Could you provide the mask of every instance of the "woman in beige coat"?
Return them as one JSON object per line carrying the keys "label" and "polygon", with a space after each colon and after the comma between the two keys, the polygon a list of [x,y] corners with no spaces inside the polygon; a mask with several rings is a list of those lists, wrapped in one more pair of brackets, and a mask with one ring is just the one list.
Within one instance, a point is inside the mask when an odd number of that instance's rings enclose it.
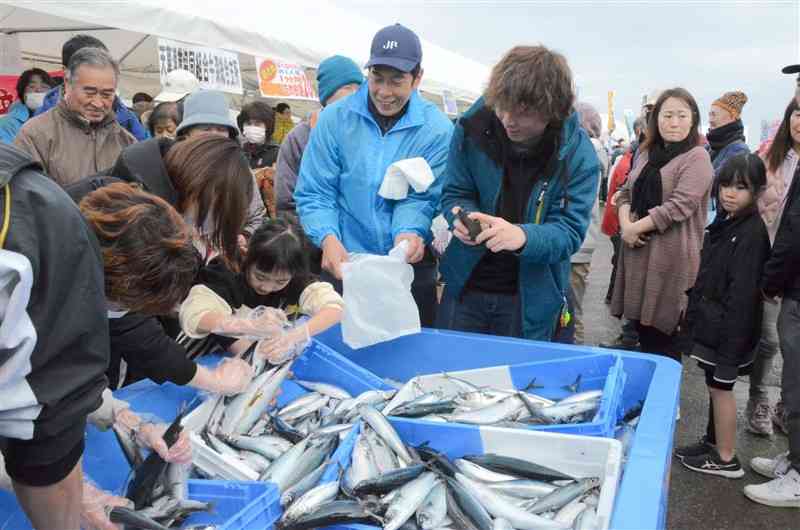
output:
{"label": "woman in beige coat", "polygon": [[699,264],[713,171],[708,153],[699,144],[699,112],[696,102],[689,92],[680,87],[664,91],[656,103],[648,125],[647,136],[628,181],[616,196],[623,244],[622,257],[612,300],[611,313],[638,322],[641,351],[665,355],[680,362],[680,354],[675,351],[674,335],[687,304],[686,292],[694,283]]}

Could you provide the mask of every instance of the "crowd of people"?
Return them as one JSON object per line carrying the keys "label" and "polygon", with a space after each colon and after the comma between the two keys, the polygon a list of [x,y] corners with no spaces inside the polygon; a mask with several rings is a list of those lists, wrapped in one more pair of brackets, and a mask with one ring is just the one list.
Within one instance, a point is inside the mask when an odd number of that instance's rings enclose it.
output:
{"label": "crowd of people", "polygon": [[[0,121],[0,205],[0,274],[3,279],[0,388],[0,446],[4,459],[0,481],[10,487],[38,530],[116,529],[98,506],[126,503],[84,479],[81,468],[86,423],[123,429],[169,462],[186,462],[192,456],[185,436],[168,448],[161,437],[167,426],[145,421],[110,392],[143,378],[230,395],[246,389],[254,373],[241,356],[249,351],[276,364],[301,351],[310,338],[339,323],[345,308],[341,270],[352,252],[384,255],[402,243],[415,273],[411,290],[424,326],[546,341],[584,343],[583,299],[595,248],[608,236],[615,250],[607,298],[611,313],[623,319],[622,334],[609,347],[696,361],[705,372],[709,394],[708,429],[698,443],[675,450],[688,469],[735,479],[744,475],[736,450],[736,403],[732,390],[739,376],[751,375],[746,427],[756,434],[771,435],[774,423],[789,435],[789,451],[774,458],[753,458],[751,467],[772,481],[744,487],[747,497],[767,505],[800,507],[800,176],[800,98],[792,93],[776,138],[761,153],[748,153],[741,118],[747,95],[730,91],[710,104],[708,134],[700,133],[700,107],[690,92],[678,86],[649,95],[635,126],[635,140],[629,146],[603,138],[600,115],[592,105],[575,100],[572,72],[564,55],[542,46],[514,46],[494,67],[484,94],[455,123],[418,91],[424,75],[422,43],[414,32],[398,23],[379,30],[372,42],[369,61],[363,68],[347,57],[333,56],[320,63],[317,74],[320,109],[295,126],[289,105],[272,107],[260,99],[244,104],[235,120],[223,93],[201,89],[191,72],[171,71],[157,97],[136,93],[129,109],[118,99],[119,65],[98,39],[78,34],[63,46],[64,84],[59,85],[42,69],[24,71],[17,85],[18,100]],[[407,159],[423,159],[433,177],[432,185],[399,199],[385,199],[379,191],[390,164]],[[781,402],[771,407],[763,383],[778,350],[784,358]],[[434,242],[431,223],[441,214],[453,239]],[[197,361],[208,352],[226,352],[226,360],[211,368]]]}

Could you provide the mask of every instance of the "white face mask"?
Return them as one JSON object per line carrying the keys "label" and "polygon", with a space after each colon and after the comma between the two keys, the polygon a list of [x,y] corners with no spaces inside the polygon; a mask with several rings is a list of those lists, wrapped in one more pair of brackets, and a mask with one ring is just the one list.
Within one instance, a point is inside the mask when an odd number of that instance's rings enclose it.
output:
{"label": "white face mask", "polygon": [[245,125],[243,129],[243,134],[247,142],[254,144],[259,144],[264,143],[266,136],[266,132],[263,127],[257,126]]}
{"label": "white face mask", "polygon": [[24,98],[24,102],[26,106],[30,109],[35,111],[41,107],[44,101],[46,94],[45,92],[30,92],[25,94]]}

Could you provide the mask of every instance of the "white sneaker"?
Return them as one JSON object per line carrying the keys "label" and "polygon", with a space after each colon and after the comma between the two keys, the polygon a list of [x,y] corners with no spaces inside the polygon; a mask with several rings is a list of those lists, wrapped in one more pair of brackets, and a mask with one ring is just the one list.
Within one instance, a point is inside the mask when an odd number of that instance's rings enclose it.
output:
{"label": "white sneaker", "polygon": [[776,507],[781,507],[800,508],[800,474],[795,468],[790,468],[786,474],[766,483],[757,485],[749,485],[744,488],[744,495],[755,502],[766,505]]}
{"label": "white sneaker", "polygon": [[772,479],[785,475],[791,466],[788,457],[788,451],[779,455],[773,459],[760,457],[753,458],[750,462],[750,466],[753,471],[765,477]]}

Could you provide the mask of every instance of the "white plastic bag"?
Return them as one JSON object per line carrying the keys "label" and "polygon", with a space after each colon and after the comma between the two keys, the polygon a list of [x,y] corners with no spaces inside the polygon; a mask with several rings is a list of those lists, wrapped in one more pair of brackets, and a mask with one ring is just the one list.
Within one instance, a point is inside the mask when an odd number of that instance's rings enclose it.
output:
{"label": "white plastic bag", "polygon": [[413,188],[415,192],[422,193],[426,191],[435,179],[432,171],[427,161],[421,157],[400,160],[391,164],[387,169],[381,186],[378,193],[381,197],[392,200],[401,200],[407,197],[409,185]]}
{"label": "white plastic bag", "polygon": [[352,254],[348,262],[342,264],[343,294],[345,308],[342,323],[343,341],[352,348],[358,349],[406,335],[420,332],[421,328],[418,308],[410,290],[414,276],[413,267],[406,262],[407,243],[405,241],[390,251],[389,256],[380,256],[368,254]]}

